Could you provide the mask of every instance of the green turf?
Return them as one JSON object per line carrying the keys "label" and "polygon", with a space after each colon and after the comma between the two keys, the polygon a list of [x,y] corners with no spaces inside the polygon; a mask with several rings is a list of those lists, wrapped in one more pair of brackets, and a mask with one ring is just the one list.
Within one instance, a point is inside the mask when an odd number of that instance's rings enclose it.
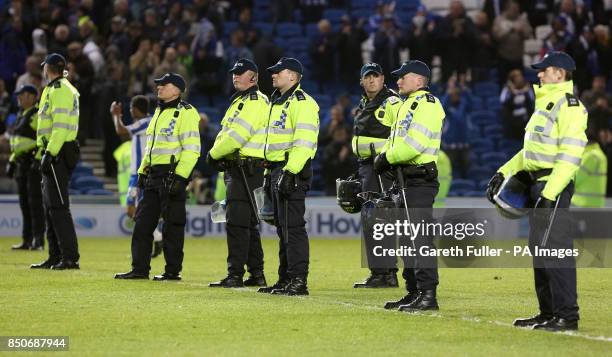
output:
{"label": "green turf", "polygon": [[[360,268],[360,246],[357,240],[312,240],[311,245],[310,296],[297,298],[257,294],[254,289],[210,289],[207,284],[224,276],[226,245],[223,239],[188,239],[186,243],[183,281],[178,283],[143,281],[116,281],[112,275],[130,268],[129,239],[80,239],[81,271],[34,271],[27,269],[30,263],[45,260],[44,252],[12,252],[9,248],[17,239],[2,239],[0,243],[0,304],[1,308],[0,335],[65,335],[70,337],[70,351],[79,355],[372,355],[405,355],[417,352],[433,355],[607,355],[612,352],[612,278],[609,269],[579,269],[579,301],[581,308],[580,333],[574,335],[531,331],[510,327],[513,318],[532,314],[537,311],[530,269],[441,269],[439,293],[440,312],[417,315],[382,310],[383,301],[403,296],[403,289],[363,290],[352,289],[352,283],[367,276],[367,270]],[[264,240],[268,283],[276,281],[277,240]],[[152,274],[163,271],[163,258],[154,259]]]}

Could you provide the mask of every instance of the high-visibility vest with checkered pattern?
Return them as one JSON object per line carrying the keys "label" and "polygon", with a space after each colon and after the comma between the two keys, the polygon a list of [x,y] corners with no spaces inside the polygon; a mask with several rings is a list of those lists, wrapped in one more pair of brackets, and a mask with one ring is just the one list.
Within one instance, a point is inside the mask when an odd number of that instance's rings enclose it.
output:
{"label": "high-visibility vest with checkered pattern", "polygon": [[312,98],[301,89],[298,84],[283,95],[277,92],[273,93],[271,100],[271,107],[266,130],[266,136],[264,148],[264,157],[267,161],[276,162],[281,162],[285,160],[285,152],[289,154],[288,161],[283,169],[295,174],[301,171],[308,160],[314,158],[316,152],[319,127],[319,106]]}
{"label": "high-visibility vest with checkered pattern", "polygon": [[176,165],[175,174],[188,179],[200,155],[201,145],[199,129],[199,122],[200,118],[197,110],[189,104],[181,101],[176,107],[168,107],[162,110],[158,107],[153,116],[146,131],[147,139],[146,149],[138,171],[141,174],[145,173],[145,169],[149,166],[164,165],[171,163],[171,157],[174,156]]}
{"label": "high-visibility vest with checkered pattern", "polygon": [[544,198],[555,200],[558,195],[573,179],[580,165],[587,140],[585,132],[587,124],[587,112],[584,106],[573,94],[573,85],[572,80],[560,83],[534,86],[534,90],[536,97],[535,110],[525,128],[524,145],[523,149],[498,170],[507,177],[523,170],[531,172],[543,169],[552,169],[550,176],[545,176],[539,179],[547,182],[541,194]]}
{"label": "high-visibility vest with checkered pattern", "polygon": [[445,117],[445,113],[439,100],[426,90],[420,89],[410,94],[404,101],[400,107],[388,141],[384,149],[388,161],[392,164],[401,164],[418,165],[437,161],[440,146],[442,125]]}
{"label": "high-visibility vest with checkered pattern", "polygon": [[43,148],[43,137],[47,140],[48,144],[46,150],[50,152],[52,156],[57,156],[62,147],[64,142],[73,141],[77,138],[79,118],[79,92],[65,77],[60,77],[51,81],[43,90],[39,103],[37,133],[37,146]]}
{"label": "high-visibility vest with checkered pattern", "polygon": [[20,112],[17,117],[13,133],[9,138],[9,140],[11,155],[8,161],[15,161],[15,159],[25,153],[32,152],[36,147],[37,112],[38,109],[35,105]]}
{"label": "high-visibility vest with checkered pattern", "polygon": [[575,185],[575,192],[571,200],[572,205],[580,207],[605,207],[605,200],[607,184],[607,171],[608,163],[607,158],[596,141],[587,145],[585,148],[580,167],[576,174]]}
{"label": "high-visibility vest with checkered pattern", "polygon": [[248,90],[238,93],[234,97],[221,122],[222,128],[216,138],[213,146],[210,151],[212,158],[217,160],[230,155],[238,150],[241,157],[246,157],[263,158],[263,152],[265,141],[265,131],[268,119],[269,111],[269,102],[267,97],[262,93],[258,91],[256,85]]}

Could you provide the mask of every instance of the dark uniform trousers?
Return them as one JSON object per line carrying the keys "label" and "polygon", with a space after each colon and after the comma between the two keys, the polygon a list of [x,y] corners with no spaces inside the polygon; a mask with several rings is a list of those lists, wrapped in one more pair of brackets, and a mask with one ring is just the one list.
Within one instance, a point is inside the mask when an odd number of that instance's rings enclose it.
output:
{"label": "dark uniform trousers", "polygon": [[[579,320],[577,298],[577,290],[576,265],[575,258],[568,256],[562,259],[555,257],[541,257],[535,256],[535,245],[541,247],[543,235],[549,224],[549,220],[536,217],[532,209],[529,219],[530,226],[529,239],[529,245],[533,258],[535,288],[539,304],[540,312],[547,315],[553,315],[570,320]],[[573,181],[561,192],[557,211],[546,246],[549,249],[573,249],[573,240],[571,236],[572,228],[572,221],[568,210],[574,190],[574,185]],[[535,203],[545,186],[545,182],[539,182],[531,187],[530,197]]]}
{"label": "dark uniform trousers", "polygon": [[[415,292],[418,290],[434,290],[438,284],[438,271],[437,258],[418,255],[420,248],[426,246],[431,248],[435,248],[432,236],[419,236],[411,242],[409,237],[403,236],[399,238],[399,246],[414,247],[417,253],[416,257],[410,258],[404,258],[404,267],[402,275],[406,282],[406,287],[409,292]],[[439,188],[439,183],[437,178],[414,178],[404,177],[404,183],[405,187],[404,189],[410,216],[410,223],[432,222],[433,218],[433,204]],[[401,207],[404,208],[403,202]]]}
{"label": "dark uniform trousers", "polygon": [[39,244],[44,244],[45,218],[45,213],[43,207],[41,184],[42,178],[40,171],[40,161],[34,159],[32,154],[21,154],[16,160],[17,167],[15,177],[18,188],[19,202],[23,220],[23,225],[22,236],[25,243],[31,244],[33,238]]}
{"label": "dark uniform trousers", "polygon": [[263,274],[264,266],[261,238],[256,216],[253,214],[248,195],[252,197],[254,203],[253,189],[263,186],[263,167],[243,167],[244,172],[250,192],[246,191],[240,168],[236,165],[232,165],[225,173],[224,179],[227,188],[226,195],[226,223],[228,254],[228,274],[233,275],[243,276],[245,271],[244,266],[246,265],[250,274],[255,276]]}
{"label": "dark uniform trousers", "polygon": [[[364,242],[368,266],[373,274],[384,274],[397,271],[396,265],[396,261],[393,256],[388,259],[373,256],[374,247],[382,242],[376,242],[373,238],[373,226],[365,223],[370,221],[363,216],[367,213],[362,211],[362,221],[363,242]],[[358,175],[362,185],[362,191],[376,192],[380,192],[379,182],[373,168],[373,161],[370,157],[369,159],[363,159],[358,161]],[[394,182],[384,175],[381,175],[384,190],[388,190]],[[387,242],[393,243],[393,240],[383,240],[383,245]],[[385,246],[382,248],[395,248],[392,246]]]}
{"label": "dark uniform trousers", "polygon": [[62,204],[58,194],[58,190],[51,172],[42,174],[42,187],[43,201],[46,213],[47,233],[47,238],[49,245],[49,257],[53,260],[58,260],[62,259],[77,262],[80,258],[76,233],[69,205],[69,196],[68,192],[70,179],[73,168],[69,168],[62,148],[53,165],[57,179],[61,196],[64,203]]}
{"label": "dark uniform trousers", "polygon": [[171,165],[156,165],[151,167],[145,187],[143,197],[137,207],[131,245],[132,259],[132,267],[135,272],[145,275],[149,274],[152,249],[153,234],[158,225],[160,216],[164,220],[162,231],[164,256],[166,263],[164,272],[172,274],[179,274],[182,269],[184,238],[186,219],[186,192],[180,192],[175,195],[169,195],[164,184],[168,177]]}
{"label": "dark uniform trousers", "polygon": [[[274,214],[277,233],[280,239],[279,246],[279,268],[278,270],[279,280],[287,280],[298,277],[306,279],[308,274],[309,260],[309,245],[308,238],[305,227],[306,223],[304,219],[305,209],[305,201],[306,193],[310,187],[310,180],[300,180],[297,189],[287,197],[280,195],[276,188],[275,184],[278,180],[282,172],[282,164],[271,170],[270,184],[266,189],[270,193],[274,203]],[[287,221],[288,231],[288,241],[285,243],[284,226],[285,219]],[[288,205],[287,215],[285,218],[285,201]]]}

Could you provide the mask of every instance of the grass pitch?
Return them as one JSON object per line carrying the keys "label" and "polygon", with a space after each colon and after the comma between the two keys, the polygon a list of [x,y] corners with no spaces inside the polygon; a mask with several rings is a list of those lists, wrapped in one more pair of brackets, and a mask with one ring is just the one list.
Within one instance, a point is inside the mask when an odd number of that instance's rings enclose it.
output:
{"label": "grass pitch", "polygon": [[[259,294],[253,289],[208,289],[207,284],[225,276],[226,242],[222,239],[187,239],[182,282],[120,281],[113,279],[114,273],[130,270],[130,242],[128,238],[114,239],[80,239],[81,271],[32,271],[28,264],[46,259],[46,252],[12,252],[9,247],[18,239],[0,239],[0,317],[0,335],[62,335],[70,337],[70,353],[80,355],[401,355],[423,352],[429,355],[610,355],[612,351],[612,275],[609,269],[579,269],[580,332],[574,334],[538,332],[510,327],[513,318],[529,316],[537,311],[531,269],[441,269],[439,292],[440,312],[415,315],[383,310],[384,301],[400,297],[405,293],[402,288],[369,290],[352,288],[352,283],[367,276],[368,270],[360,268],[360,242],[356,240],[312,240],[309,285],[311,295],[307,297],[288,297]],[[264,240],[268,284],[276,282],[277,240]],[[163,272],[163,257],[153,259],[152,274]],[[28,352],[37,355],[46,352]]]}

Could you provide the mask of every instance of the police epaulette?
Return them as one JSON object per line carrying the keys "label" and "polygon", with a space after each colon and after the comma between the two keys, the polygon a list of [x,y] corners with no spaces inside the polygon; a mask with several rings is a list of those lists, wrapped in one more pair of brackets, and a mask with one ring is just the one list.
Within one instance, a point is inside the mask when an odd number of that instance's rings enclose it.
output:
{"label": "police epaulette", "polygon": [[573,94],[567,93],[566,92],[566,96],[569,108],[570,107],[575,106],[579,106],[579,100]]}
{"label": "police epaulette", "polygon": [[428,93],[425,94],[427,101],[428,102],[435,103],[435,98],[432,94]]}
{"label": "police epaulette", "polygon": [[59,81],[57,81],[53,83],[53,87],[56,88],[61,88],[61,82]]}
{"label": "police epaulette", "polygon": [[257,100],[258,98],[258,96],[256,92],[251,92],[250,95],[250,100]]}
{"label": "police epaulette", "polygon": [[305,100],[306,98],[303,92],[299,90],[298,90],[296,91],[295,92],[295,96],[296,96],[298,101]]}
{"label": "police epaulette", "polygon": [[192,107],[189,103],[185,102],[181,102],[181,105],[186,109],[191,109]]}

